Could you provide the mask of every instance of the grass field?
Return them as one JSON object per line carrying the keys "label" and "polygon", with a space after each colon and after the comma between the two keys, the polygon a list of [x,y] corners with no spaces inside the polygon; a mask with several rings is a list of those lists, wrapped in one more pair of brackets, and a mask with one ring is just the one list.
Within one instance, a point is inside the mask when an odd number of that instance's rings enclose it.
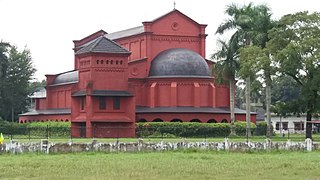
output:
{"label": "grass field", "polygon": [[90,153],[45,155],[47,154],[21,154],[19,155],[5,154],[0,155],[0,179],[117,179],[183,179],[185,180],[190,179],[194,180],[203,179],[320,179],[320,173],[319,169],[320,163],[320,152],[268,152],[238,153],[207,151],[190,151],[143,153]]}

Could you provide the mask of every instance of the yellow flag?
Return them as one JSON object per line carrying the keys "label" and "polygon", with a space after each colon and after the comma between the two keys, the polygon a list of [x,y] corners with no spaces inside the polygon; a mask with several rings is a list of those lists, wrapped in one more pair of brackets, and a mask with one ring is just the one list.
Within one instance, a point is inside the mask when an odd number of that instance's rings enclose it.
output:
{"label": "yellow flag", "polygon": [[0,134],[0,144],[3,144],[4,140],[3,134],[1,132]]}

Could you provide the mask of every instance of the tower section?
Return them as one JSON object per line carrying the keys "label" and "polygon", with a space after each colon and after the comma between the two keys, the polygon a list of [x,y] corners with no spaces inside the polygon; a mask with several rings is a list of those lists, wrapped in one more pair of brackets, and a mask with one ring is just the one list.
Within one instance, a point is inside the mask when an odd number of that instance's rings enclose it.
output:
{"label": "tower section", "polygon": [[101,36],[79,47],[75,54],[77,60],[79,77],[77,88],[74,89],[72,95],[72,107],[71,111],[72,133],[74,137],[134,137],[135,107],[135,101],[134,96],[128,91],[128,58],[131,53],[116,43],[103,36]]}

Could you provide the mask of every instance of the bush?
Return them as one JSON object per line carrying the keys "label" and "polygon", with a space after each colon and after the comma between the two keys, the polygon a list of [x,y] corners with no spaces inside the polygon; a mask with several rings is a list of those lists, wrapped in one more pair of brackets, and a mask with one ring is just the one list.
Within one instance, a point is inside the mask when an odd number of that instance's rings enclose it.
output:
{"label": "bush", "polygon": [[[242,121],[236,121],[235,124],[236,135],[237,135],[241,136],[246,135],[246,122]],[[256,126],[255,124],[251,122],[250,125],[250,129],[252,135],[255,130]]]}
{"label": "bush", "polygon": [[[263,121],[262,122],[258,122],[256,123],[257,129],[256,127],[255,135],[266,135],[267,133],[267,122]],[[273,132],[273,126],[271,126],[271,132]]]}
{"label": "bush", "polygon": [[21,124],[13,122],[6,121],[4,120],[0,120],[0,132],[7,135],[15,134],[19,135],[24,134],[27,132],[27,125],[25,124]]}
{"label": "bush", "polygon": [[150,122],[146,123],[137,123],[136,132],[136,136],[139,137],[153,137],[158,134],[158,137],[163,137],[167,136],[172,137],[225,137],[229,135],[230,133],[230,125],[226,123],[192,123],[186,122],[182,123],[176,122],[178,123],[170,122]]}
{"label": "bush", "polygon": [[6,121],[1,121],[0,119],[0,132],[4,134],[5,135],[12,135],[17,136],[17,135],[23,138],[48,138],[46,137],[55,138],[66,138],[70,137],[70,126],[71,126],[70,122],[38,122],[21,124],[17,123],[14,123]]}
{"label": "bush", "polygon": [[36,122],[28,124],[28,129],[30,132],[30,136],[42,137],[59,138],[66,138],[70,137],[70,131],[71,123],[69,122],[52,122],[48,121],[50,122]]}

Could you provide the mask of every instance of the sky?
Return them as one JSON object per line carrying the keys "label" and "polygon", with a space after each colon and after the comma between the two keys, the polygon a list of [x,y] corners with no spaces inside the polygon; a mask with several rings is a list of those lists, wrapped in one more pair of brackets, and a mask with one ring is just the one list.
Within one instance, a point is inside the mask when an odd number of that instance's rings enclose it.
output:
{"label": "sky", "polygon": [[266,4],[272,9],[272,18],[277,19],[284,15],[306,10],[310,12],[320,11],[320,3],[316,0],[294,0],[290,1],[282,0],[183,0],[78,0],[0,0],[0,41],[5,41],[17,46],[21,50],[26,48],[30,49],[34,65],[37,70],[34,79],[40,81],[45,79],[45,74],[56,74],[71,70],[73,70],[74,56],[73,49],[73,40],[79,40],[97,31],[102,29],[110,33],[142,25],[142,21],[149,21],[154,19],[173,10],[175,1],[177,9],[197,22],[201,24],[207,24],[206,33],[208,35],[206,41],[206,58],[209,58],[217,48],[216,40],[219,38],[224,39],[228,38],[219,35],[215,35],[216,28],[228,17],[224,13],[226,6],[232,3],[243,5],[252,2],[256,5],[261,4]]}

